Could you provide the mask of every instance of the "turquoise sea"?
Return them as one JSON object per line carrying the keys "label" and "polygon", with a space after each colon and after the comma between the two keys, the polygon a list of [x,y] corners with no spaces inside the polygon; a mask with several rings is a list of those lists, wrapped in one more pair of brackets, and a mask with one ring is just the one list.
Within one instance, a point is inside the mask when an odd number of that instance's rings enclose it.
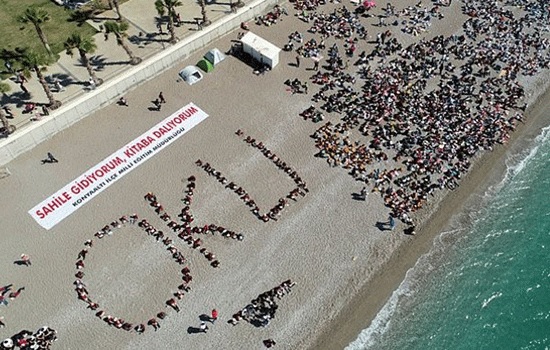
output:
{"label": "turquoise sea", "polygon": [[472,210],[468,225],[449,232],[443,232],[437,239],[431,251],[420,259],[370,326],[361,332],[357,339],[348,346],[347,350],[377,349],[550,349],[550,128],[546,128],[537,138],[532,148],[508,161],[508,169],[504,180],[478,199],[479,209]]}

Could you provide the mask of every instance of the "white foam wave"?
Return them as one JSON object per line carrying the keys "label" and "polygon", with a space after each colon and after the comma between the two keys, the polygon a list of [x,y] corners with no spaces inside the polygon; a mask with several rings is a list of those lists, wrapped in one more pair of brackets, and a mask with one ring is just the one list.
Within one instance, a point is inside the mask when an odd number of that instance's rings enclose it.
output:
{"label": "white foam wave", "polygon": [[362,331],[357,338],[357,339],[348,345],[344,350],[362,350],[374,345],[376,337],[385,333],[390,325],[392,317],[397,308],[400,296],[408,294],[409,290],[407,286],[407,276],[405,279],[398,288],[398,289],[393,292],[392,295],[388,301],[380,311],[372,322],[370,326]]}
{"label": "white foam wave", "polygon": [[482,309],[487,307],[493,300],[502,296],[502,293],[500,292],[496,292],[498,293],[493,293],[489,298],[484,300],[482,304]]}
{"label": "white foam wave", "polygon": [[550,140],[550,126],[546,126],[548,127],[543,128],[541,132],[535,139],[532,147],[527,154],[523,153],[506,159],[506,172],[504,177],[502,181],[496,186],[497,190],[500,188],[512,178],[523,171],[528,163],[536,156],[538,152],[541,145]]}
{"label": "white foam wave", "polygon": [[485,194],[486,197],[491,195],[497,192],[514,177],[523,171],[528,163],[537,155],[540,148],[544,143],[550,142],[550,126],[541,129],[541,133],[534,140],[532,148],[511,156],[505,160],[506,168],[503,179],[496,185],[491,187]]}
{"label": "white foam wave", "polygon": [[413,295],[415,289],[414,285],[418,279],[434,270],[437,267],[430,262],[431,258],[437,255],[447,247],[450,243],[446,243],[445,236],[455,234],[461,231],[459,228],[454,230],[444,231],[434,240],[434,246],[429,252],[420,257],[414,266],[407,271],[404,279],[396,290],[392,294],[390,298],[376,316],[368,328],[362,330],[356,339],[345,348],[345,350],[362,350],[376,347],[376,340],[382,335],[387,332],[391,324],[392,317],[401,305],[400,302],[403,297],[409,297]]}

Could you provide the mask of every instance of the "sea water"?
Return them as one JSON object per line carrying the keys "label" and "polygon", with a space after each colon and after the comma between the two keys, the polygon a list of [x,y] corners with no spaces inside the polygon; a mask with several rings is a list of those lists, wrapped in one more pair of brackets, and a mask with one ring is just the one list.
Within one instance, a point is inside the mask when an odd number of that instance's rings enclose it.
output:
{"label": "sea water", "polygon": [[546,128],[536,140],[534,146],[515,159],[511,159],[505,179],[478,201],[484,204],[474,211],[470,225],[440,235],[429,253],[419,260],[370,326],[361,332],[357,339],[348,346],[346,350],[376,349],[550,349],[550,129]]}

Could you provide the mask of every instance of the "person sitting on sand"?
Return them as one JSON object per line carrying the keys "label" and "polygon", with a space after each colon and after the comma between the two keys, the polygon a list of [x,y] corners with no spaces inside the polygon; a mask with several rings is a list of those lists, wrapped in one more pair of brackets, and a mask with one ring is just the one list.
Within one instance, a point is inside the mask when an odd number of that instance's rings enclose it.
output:
{"label": "person sitting on sand", "polygon": [[155,318],[151,318],[147,323],[149,325],[153,327],[155,331],[159,329],[160,327],[159,323],[157,322]]}
{"label": "person sitting on sand", "polygon": [[139,334],[142,334],[145,330],[145,325],[141,324],[134,326],[134,330]]}
{"label": "person sitting on sand", "polygon": [[179,306],[178,306],[176,301],[172,298],[166,301],[167,306],[169,306],[173,308],[176,312],[179,312],[180,310]]}

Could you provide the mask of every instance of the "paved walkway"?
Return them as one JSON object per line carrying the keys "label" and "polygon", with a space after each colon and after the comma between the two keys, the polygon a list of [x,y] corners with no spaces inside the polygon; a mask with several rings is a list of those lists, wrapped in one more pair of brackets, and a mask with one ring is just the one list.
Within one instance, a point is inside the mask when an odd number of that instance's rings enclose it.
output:
{"label": "paved walkway", "polygon": [[[152,56],[170,46],[169,40],[170,36],[166,28],[167,19],[163,23],[163,36],[158,33],[157,25],[159,17],[154,6],[154,2],[150,0],[130,0],[120,6],[121,12],[130,25],[128,36],[129,46],[135,55],[144,59]],[[87,83],[89,77],[85,68],[80,63],[77,51],[72,57],[61,51],[59,60],[54,64],[48,67],[45,78],[51,83],[52,91],[57,99],[65,103],[88,92]],[[129,66],[129,59],[122,47],[118,46],[115,39],[112,35],[106,40],[101,25],[107,20],[116,18],[115,11],[107,11],[100,15],[100,19],[87,21],[99,31],[94,37],[97,48],[94,54],[89,56],[98,77],[106,81],[120,73]],[[48,103],[47,98],[39,82],[34,76],[25,85],[31,93],[31,98],[27,100],[23,99],[22,91],[14,81],[6,80],[11,86],[11,92],[1,98],[1,105],[11,107],[14,117],[9,123],[16,125],[19,130],[32,123],[33,114],[23,114],[24,103],[31,101],[37,103]],[[195,18],[202,18],[201,9],[197,2],[186,0],[177,9],[184,24],[176,28],[176,34],[180,39],[194,33],[197,29]],[[214,22],[231,13],[229,0],[225,2],[212,2],[206,6],[208,20]],[[63,91],[57,92],[53,85],[54,79],[58,79],[64,87]]]}

